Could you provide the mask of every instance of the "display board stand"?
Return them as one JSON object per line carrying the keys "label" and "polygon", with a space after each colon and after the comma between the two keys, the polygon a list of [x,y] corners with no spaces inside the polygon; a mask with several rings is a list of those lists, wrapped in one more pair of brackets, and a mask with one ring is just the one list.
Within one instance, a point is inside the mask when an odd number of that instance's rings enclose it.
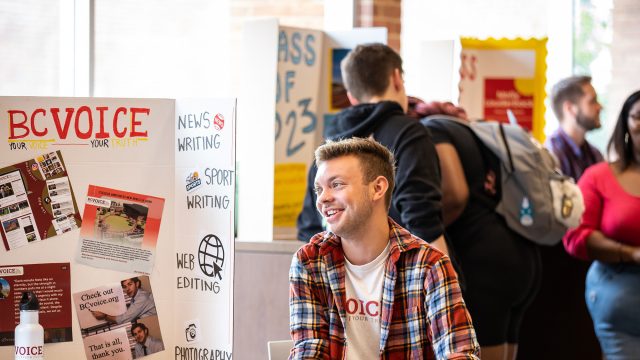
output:
{"label": "display board stand", "polygon": [[[0,249],[0,277],[13,284],[31,283],[43,292],[48,286],[66,293],[41,312],[41,319],[49,312],[55,313],[61,301],[71,306],[61,308],[73,338],[45,344],[46,359],[83,359],[104,352],[105,347],[122,350],[101,359],[130,359],[136,342],[131,334],[132,322],[143,322],[164,345],[164,352],[153,356],[166,359],[203,350],[229,359],[232,355],[233,307],[236,116],[236,99],[138,99],[27,97],[0,97],[2,156],[0,160],[0,178],[5,178],[0,207],[9,209],[1,215],[3,230],[11,237],[10,250]],[[141,280],[140,289],[153,297],[153,311],[124,321],[109,309],[132,309],[132,297],[121,285],[135,276]],[[17,286],[10,289],[0,301],[0,310],[16,307]],[[70,275],[70,288],[56,282],[57,272],[46,272],[46,266],[56,266],[64,270],[58,279]],[[0,359],[13,358],[13,348],[4,338],[0,343]],[[2,326],[12,328],[14,319],[2,317]],[[101,319],[97,311],[113,315],[117,320]],[[52,298],[52,293],[41,292],[42,300]],[[30,264],[44,264],[45,270],[33,268]],[[97,331],[105,340],[95,341]]]}

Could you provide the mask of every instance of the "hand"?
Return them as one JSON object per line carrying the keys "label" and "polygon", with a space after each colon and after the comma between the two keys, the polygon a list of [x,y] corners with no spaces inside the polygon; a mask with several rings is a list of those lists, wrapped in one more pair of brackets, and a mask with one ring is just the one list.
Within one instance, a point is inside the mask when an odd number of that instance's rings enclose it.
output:
{"label": "hand", "polygon": [[104,313],[103,312],[90,310],[91,314],[98,320],[104,320],[106,318],[106,314]]}
{"label": "hand", "polygon": [[636,246],[637,247],[633,247],[631,251],[630,250],[631,259],[634,263],[639,264],[640,264],[640,247]]}

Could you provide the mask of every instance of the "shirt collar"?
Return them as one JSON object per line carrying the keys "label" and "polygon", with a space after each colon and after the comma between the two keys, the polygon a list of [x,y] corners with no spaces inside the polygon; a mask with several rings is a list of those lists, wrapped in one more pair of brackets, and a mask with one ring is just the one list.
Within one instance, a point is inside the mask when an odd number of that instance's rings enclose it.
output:
{"label": "shirt collar", "polygon": [[[577,145],[569,135],[565,133],[561,127],[559,127],[557,131],[557,133],[562,140],[569,146],[572,152],[578,156],[582,156],[582,152],[583,152],[581,147]],[[587,143],[585,139],[585,141],[585,146]]]}

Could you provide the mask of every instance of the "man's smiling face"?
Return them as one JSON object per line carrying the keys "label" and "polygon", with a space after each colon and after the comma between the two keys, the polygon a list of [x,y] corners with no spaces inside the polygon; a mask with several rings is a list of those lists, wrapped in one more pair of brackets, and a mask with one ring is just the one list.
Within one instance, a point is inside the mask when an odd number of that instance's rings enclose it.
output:
{"label": "man's smiling face", "polygon": [[372,213],[371,186],[364,183],[364,176],[358,157],[351,155],[347,155],[324,161],[319,165],[315,180],[315,189],[317,196],[316,207],[328,223],[329,228],[334,234],[347,239],[360,232]]}

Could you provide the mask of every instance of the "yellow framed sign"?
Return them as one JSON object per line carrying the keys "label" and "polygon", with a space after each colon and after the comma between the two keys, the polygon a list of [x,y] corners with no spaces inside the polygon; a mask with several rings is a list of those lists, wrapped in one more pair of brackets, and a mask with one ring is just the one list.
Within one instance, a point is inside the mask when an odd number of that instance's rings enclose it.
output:
{"label": "yellow framed sign", "polygon": [[460,92],[459,102],[471,118],[479,118],[504,122],[514,118],[523,127],[530,131],[540,142],[544,141],[544,127],[546,70],[547,38],[533,39],[493,39],[461,38],[461,59],[459,88]]}

